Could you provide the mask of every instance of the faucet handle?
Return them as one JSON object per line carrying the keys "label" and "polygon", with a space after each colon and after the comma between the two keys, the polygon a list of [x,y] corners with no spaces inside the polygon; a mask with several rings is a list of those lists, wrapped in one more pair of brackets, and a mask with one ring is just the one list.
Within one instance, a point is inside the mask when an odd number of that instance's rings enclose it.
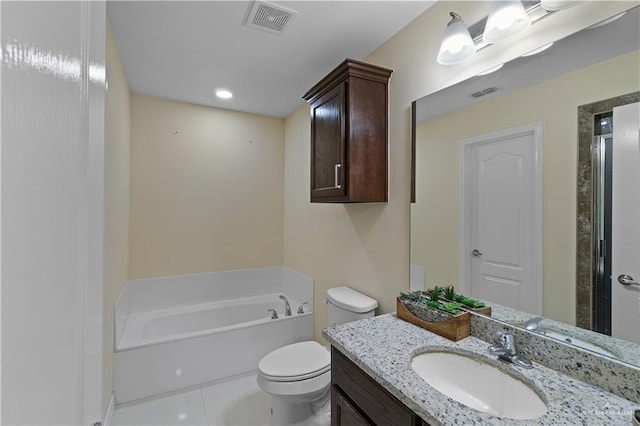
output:
{"label": "faucet handle", "polygon": [[309,304],[309,302],[304,302],[300,304],[297,311],[297,314],[303,314],[304,312],[303,306]]}
{"label": "faucet handle", "polygon": [[512,353],[515,354],[517,353],[517,348],[515,336],[511,333],[505,330],[505,331],[500,332],[500,337],[502,345],[503,348],[506,349]]}
{"label": "faucet handle", "polygon": [[267,309],[268,312],[271,312],[271,319],[278,319],[278,315],[276,310],[274,309]]}
{"label": "faucet handle", "polygon": [[540,325],[540,322],[544,320],[544,318],[539,316],[537,316],[529,319],[524,322],[523,325],[525,329],[530,331],[534,331],[538,329]]}

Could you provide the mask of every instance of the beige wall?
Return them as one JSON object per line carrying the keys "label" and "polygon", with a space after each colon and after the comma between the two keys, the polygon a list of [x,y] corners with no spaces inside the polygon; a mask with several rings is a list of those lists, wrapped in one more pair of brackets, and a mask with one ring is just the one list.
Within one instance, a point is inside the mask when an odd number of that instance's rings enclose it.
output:
{"label": "beige wall", "polygon": [[116,43],[109,23],[107,23],[107,50],[106,67],[108,87],[107,92],[105,166],[105,199],[105,254],[104,325],[103,410],[106,412],[112,391],[112,380],[114,341],[114,305],[121,290],[128,278],[129,224],[129,161],[130,139],[130,93]]}
{"label": "beige wall", "polygon": [[469,62],[455,66],[439,66],[435,60],[450,9],[454,8],[468,22],[476,22],[487,12],[487,2],[442,2],[437,3],[364,60],[395,70],[390,83],[389,120],[389,202],[385,204],[343,205],[309,204],[309,126],[308,107],[302,107],[287,118],[285,136],[285,222],[284,261],[286,265],[315,278],[315,336],[321,340],[321,331],[326,325],[326,309],[323,301],[327,289],[336,285],[348,285],[378,299],[381,313],[395,310],[395,298],[398,292],[408,288],[409,243],[410,121],[409,105],[416,99],[467,78],[483,70],[516,57],[537,47],[592,24],[621,10],[631,7],[631,3],[609,2],[586,3],[577,8],[558,12],[533,26],[526,35],[516,37],[510,42],[484,49]]}
{"label": "beige wall", "polygon": [[284,120],[275,118],[153,98],[135,94],[131,98],[132,141],[131,146],[131,192],[129,266],[129,279],[214,271],[282,264],[283,230],[283,162]]}
{"label": "beige wall", "polygon": [[[417,202],[412,207],[412,229],[411,262],[426,266],[427,287],[447,283],[457,284],[458,270],[458,140],[539,121],[544,125],[543,168],[543,246],[543,313],[545,317],[573,324],[575,319],[575,241],[577,150],[577,108],[581,105],[636,91],[640,80],[639,55],[636,51],[488,101],[419,124],[417,128]],[[607,83],[601,84],[605,74]],[[435,186],[428,182],[439,182]]]}

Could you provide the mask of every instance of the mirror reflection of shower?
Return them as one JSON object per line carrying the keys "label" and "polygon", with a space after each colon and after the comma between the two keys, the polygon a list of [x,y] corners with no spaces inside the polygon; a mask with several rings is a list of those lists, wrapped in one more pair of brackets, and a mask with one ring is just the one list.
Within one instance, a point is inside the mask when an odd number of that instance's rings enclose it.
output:
{"label": "mirror reflection of shower", "polygon": [[611,243],[612,211],[612,154],[613,132],[613,111],[609,111],[594,115],[594,134],[592,154],[593,162],[593,249],[592,316],[592,329],[604,334],[611,335]]}

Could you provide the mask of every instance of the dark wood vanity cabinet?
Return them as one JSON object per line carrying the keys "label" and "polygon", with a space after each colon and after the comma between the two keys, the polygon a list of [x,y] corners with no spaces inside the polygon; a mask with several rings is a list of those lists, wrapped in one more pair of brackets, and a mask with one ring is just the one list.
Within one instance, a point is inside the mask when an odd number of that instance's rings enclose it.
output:
{"label": "dark wood vanity cabinet", "polygon": [[303,97],[310,103],[311,129],[311,202],[387,202],[387,159],[388,81],[393,71],[354,60],[347,59],[307,92]]}
{"label": "dark wood vanity cabinet", "polygon": [[332,385],[331,394],[331,426],[347,426],[374,425],[385,426],[389,425],[398,426],[429,426],[423,420],[375,381],[340,352],[332,347],[331,358]]}

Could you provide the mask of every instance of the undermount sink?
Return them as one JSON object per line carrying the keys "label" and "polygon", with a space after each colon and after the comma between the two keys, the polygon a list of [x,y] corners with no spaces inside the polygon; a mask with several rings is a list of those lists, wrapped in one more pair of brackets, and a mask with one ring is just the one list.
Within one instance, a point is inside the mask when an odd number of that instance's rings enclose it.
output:
{"label": "undermount sink", "polygon": [[411,364],[414,371],[428,384],[450,398],[472,408],[495,416],[514,419],[534,419],[544,415],[547,411],[546,405],[537,393],[525,383],[505,373],[499,369],[478,359],[456,353],[439,351],[422,353],[413,357]]}

